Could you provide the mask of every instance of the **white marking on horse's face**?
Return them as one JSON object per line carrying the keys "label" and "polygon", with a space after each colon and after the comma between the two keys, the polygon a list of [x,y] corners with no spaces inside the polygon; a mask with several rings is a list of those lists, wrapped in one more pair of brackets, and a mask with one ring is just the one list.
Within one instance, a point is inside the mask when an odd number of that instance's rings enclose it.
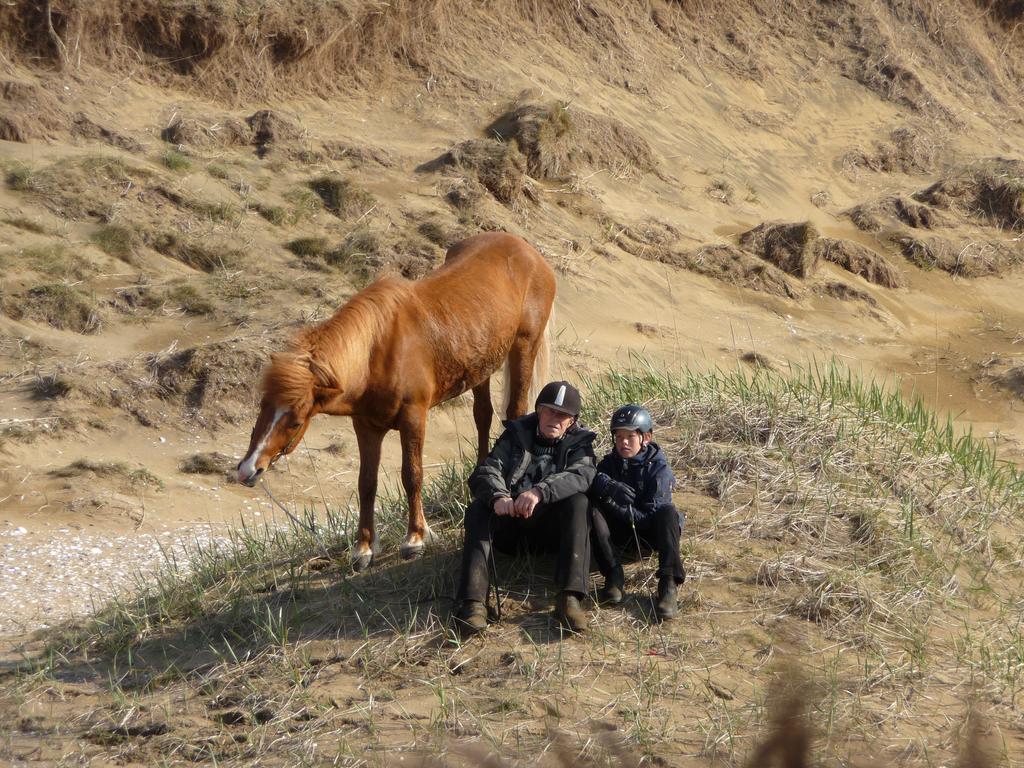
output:
{"label": "white marking on horse's face", "polygon": [[290,412],[290,408],[278,408],[271,423],[252,451],[239,463],[236,473],[236,477],[241,483],[249,479],[256,473],[257,469],[256,465],[261,457],[267,443],[274,432],[277,425],[282,418]]}

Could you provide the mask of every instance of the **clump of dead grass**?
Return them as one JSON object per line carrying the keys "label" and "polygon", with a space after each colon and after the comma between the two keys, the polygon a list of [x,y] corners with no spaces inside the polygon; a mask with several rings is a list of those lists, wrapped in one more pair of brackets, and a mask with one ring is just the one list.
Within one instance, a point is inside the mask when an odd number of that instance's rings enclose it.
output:
{"label": "clump of dead grass", "polygon": [[25,143],[36,140],[53,140],[66,125],[67,118],[59,102],[49,90],[30,82],[11,80],[0,81],[0,104],[3,108],[0,112],[0,140]]}
{"label": "clump of dead grass", "polygon": [[657,170],[657,163],[648,142],[636,132],[614,119],[597,116],[563,102],[537,102],[532,94],[527,92],[505,113],[487,127],[487,135],[504,142],[513,142],[526,159],[528,173],[535,179],[561,179],[583,166],[607,170],[617,177],[640,175]]}
{"label": "clump of dead grass", "polygon": [[347,218],[364,215],[375,206],[375,201],[372,195],[356,185],[351,179],[336,175],[324,175],[309,181],[309,187],[321,200],[325,208],[339,218]]}
{"label": "clump of dead grass", "polygon": [[995,227],[1024,231],[1024,161],[995,159],[956,171],[912,196],[917,200],[940,208],[975,215]]}
{"label": "clump of dead grass", "polygon": [[52,279],[73,282],[81,281],[95,274],[96,266],[80,252],[63,243],[54,243],[0,251],[0,266],[9,274],[18,269],[27,269]]}
{"label": "clump of dead grass", "polygon": [[869,282],[889,288],[897,288],[905,285],[901,275],[888,261],[884,256],[866,247],[851,241],[828,238],[819,238],[813,245],[823,260],[833,263],[845,270],[861,277]]}
{"label": "clump of dead grass", "polygon": [[819,255],[811,245],[819,237],[816,228],[809,222],[795,223],[765,222],[739,236],[739,247],[754,253],[788,274],[801,278],[809,276],[817,266]]}
{"label": "clump of dead grass", "polygon": [[860,204],[843,212],[859,230],[870,232],[879,232],[887,225],[892,226],[897,222],[905,224],[913,228],[930,229],[944,225],[944,221],[938,211],[926,205],[922,205],[901,196],[888,196],[878,200]]}
{"label": "clump of dead grass", "polygon": [[253,140],[253,129],[243,121],[227,116],[215,117],[205,116],[201,117],[179,114],[175,114],[167,125],[161,132],[161,137],[164,141],[179,146],[189,146],[203,149],[250,145]]}
{"label": "clump of dead grass", "polygon": [[133,265],[138,264],[138,251],[142,244],[142,239],[134,229],[128,226],[113,224],[108,224],[98,228],[90,236],[90,240],[103,251],[113,257]]}
{"label": "clump of dead grass", "polygon": [[168,231],[149,236],[151,246],[160,253],[183,263],[192,268],[206,272],[224,271],[241,267],[247,261],[243,251],[217,238],[204,237]]}
{"label": "clump of dead grass", "polygon": [[12,295],[0,295],[0,304],[5,314],[17,320],[28,320],[45,323],[59,330],[68,330],[83,334],[98,333],[102,326],[102,311],[99,303],[94,296],[73,285],[65,283],[54,283],[34,287],[22,294]]}
{"label": "clump of dead grass", "polygon": [[934,169],[939,157],[945,146],[945,141],[932,133],[903,126],[892,131],[887,141],[874,143],[874,151],[852,150],[842,157],[844,168],[856,170],[864,167],[875,172],[892,173],[926,173]]}
{"label": "clump of dead grass", "polygon": [[906,259],[922,269],[939,269],[954,276],[970,278],[1002,274],[1024,263],[1024,256],[1018,249],[1005,242],[977,240],[956,241],[937,236],[925,238],[906,236],[897,238],[896,242]]}
{"label": "clump of dead grass", "polygon": [[[481,139],[462,142],[431,162],[421,165],[417,170],[424,172],[445,170],[461,172],[475,181],[477,190],[481,187],[489,192],[500,202],[514,208],[520,206],[527,200],[536,199],[536,194],[527,177],[526,159],[515,146],[493,139]],[[451,201],[459,208],[472,208],[478,199],[478,195],[470,194]]]}
{"label": "clump of dead grass", "polygon": [[51,470],[49,474],[54,477],[65,479],[71,479],[87,476],[120,479],[132,488],[141,487],[154,487],[161,489],[165,486],[162,480],[144,467],[132,468],[128,463],[86,459],[78,459],[61,468]]}
{"label": "clump of dead grass", "polygon": [[55,214],[72,219],[96,218],[102,221],[110,221],[121,199],[141,182],[153,176],[151,171],[127,163],[119,157],[100,155],[66,158],[49,166],[35,167],[22,164],[11,168],[7,174],[7,184],[13,190],[31,195]]}
{"label": "clump of dead grass", "polygon": [[230,456],[214,451],[196,453],[188,457],[181,462],[179,468],[182,473],[190,474],[225,475],[234,463]]}

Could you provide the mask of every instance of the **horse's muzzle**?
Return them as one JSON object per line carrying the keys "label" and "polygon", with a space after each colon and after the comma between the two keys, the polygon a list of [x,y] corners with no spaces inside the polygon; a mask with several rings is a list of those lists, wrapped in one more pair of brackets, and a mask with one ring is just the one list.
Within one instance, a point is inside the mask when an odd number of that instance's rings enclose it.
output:
{"label": "horse's muzzle", "polygon": [[238,482],[248,487],[254,487],[258,479],[264,471],[263,469],[257,469],[253,474],[246,478],[238,477]]}

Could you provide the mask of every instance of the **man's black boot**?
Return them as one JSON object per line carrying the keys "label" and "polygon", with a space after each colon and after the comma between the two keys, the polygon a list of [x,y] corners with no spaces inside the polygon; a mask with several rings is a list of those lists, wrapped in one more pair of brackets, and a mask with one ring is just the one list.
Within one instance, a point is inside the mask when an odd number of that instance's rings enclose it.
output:
{"label": "man's black boot", "polygon": [[557,618],[563,627],[575,633],[583,633],[587,627],[587,616],[580,604],[577,594],[567,591],[561,591],[557,597],[555,612]]}
{"label": "man's black boot", "polygon": [[677,614],[677,586],[672,576],[662,576],[659,580],[655,610],[657,616],[660,621],[666,621],[675,618]]}
{"label": "man's black boot", "polygon": [[602,588],[598,590],[598,602],[602,605],[609,605],[613,606],[621,604],[624,596],[624,571],[622,565],[617,565],[613,569],[606,577]]}
{"label": "man's black boot", "polygon": [[487,626],[487,612],[483,603],[475,600],[464,600],[455,616],[455,625],[461,639],[467,639],[483,632]]}

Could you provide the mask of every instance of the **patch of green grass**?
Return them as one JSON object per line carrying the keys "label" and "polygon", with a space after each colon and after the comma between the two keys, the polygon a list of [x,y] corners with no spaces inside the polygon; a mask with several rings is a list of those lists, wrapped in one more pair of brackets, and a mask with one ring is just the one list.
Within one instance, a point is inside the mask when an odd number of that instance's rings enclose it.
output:
{"label": "patch of green grass", "polygon": [[227,180],[230,176],[230,171],[225,166],[215,163],[211,163],[206,166],[207,173],[212,177],[222,180]]}
{"label": "patch of green grass", "polygon": [[322,200],[324,208],[342,219],[364,214],[373,207],[375,201],[372,195],[356,186],[350,179],[334,175],[325,175],[309,181],[309,187]]}
{"label": "patch of green grass", "polygon": [[260,203],[255,203],[255,209],[260,216],[275,226],[282,226],[289,223],[289,212],[284,206],[278,206],[268,205]]}
{"label": "patch of green grass", "polygon": [[167,301],[177,305],[186,313],[192,315],[205,315],[213,313],[216,308],[212,301],[204,295],[194,286],[190,284],[183,284],[170,288],[165,295]]}
{"label": "patch of green grass", "polygon": [[152,177],[152,171],[141,167],[130,165],[120,158],[106,155],[88,155],[60,159],[44,167],[32,167],[23,164],[8,167],[6,182],[11,189],[33,195],[57,215],[72,219],[95,218],[104,221],[110,221],[126,190],[141,181]]}
{"label": "patch of green grass", "polygon": [[102,325],[99,304],[93,296],[77,288],[64,283],[37,286],[18,296],[3,297],[0,301],[4,312],[16,319],[27,319],[46,323],[55,328],[62,330],[69,330],[84,334],[98,333]]}
{"label": "patch of green grass", "polygon": [[70,281],[76,281],[84,279],[96,272],[93,264],[83,256],[63,243],[56,243],[0,252],[0,266],[6,271],[21,268],[26,268],[51,278]]}
{"label": "patch of green grass", "polygon": [[153,248],[164,255],[178,260],[193,268],[206,272],[212,272],[220,270],[235,269],[244,263],[245,256],[241,250],[211,241],[204,242],[198,238],[185,236],[172,232],[162,232],[153,239]]}
{"label": "patch of green grass", "polygon": [[90,240],[106,253],[111,256],[130,264],[135,264],[137,260],[137,249],[142,241],[134,230],[126,226],[109,224],[100,227],[90,235]]}
{"label": "patch of green grass", "polygon": [[311,189],[306,187],[294,187],[283,193],[283,198],[291,207],[289,218],[290,222],[294,224],[312,218],[324,208],[323,202],[319,195]]}
{"label": "patch of green grass", "polygon": [[179,151],[174,149],[166,149],[162,154],[160,158],[161,164],[172,171],[179,172],[189,171],[192,167],[192,161],[185,155]]}
{"label": "patch of green grass", "polygon": [[304,259],[313,258],[322,258],[330,248],[326,238],[317,236],[300,238],[288,242],[285,246],[287,250]]}

